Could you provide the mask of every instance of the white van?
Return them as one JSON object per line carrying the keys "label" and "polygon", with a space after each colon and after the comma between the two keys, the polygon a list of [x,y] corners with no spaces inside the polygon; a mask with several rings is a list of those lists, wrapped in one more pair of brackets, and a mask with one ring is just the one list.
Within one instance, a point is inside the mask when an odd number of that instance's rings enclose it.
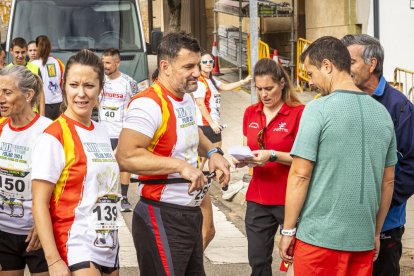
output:
{"label": "white van", "polygon": [[138,82],[141,90],[148,87],[148,65],[146,47],[138,1],[132,0],[122,0],[118,1],[110,0],[13,0],[6,43],[6,52],[10,49],[11,40],[16,37],[22,37],[28,42],[40,35],[47,35],[52,43],[52,51],[51,55],[59,58],[65,63],[71,55],[84,48],[92,49],[100,56],[104,49],[113,47],[119,49],[121,53],[121,71],[129,75]]}

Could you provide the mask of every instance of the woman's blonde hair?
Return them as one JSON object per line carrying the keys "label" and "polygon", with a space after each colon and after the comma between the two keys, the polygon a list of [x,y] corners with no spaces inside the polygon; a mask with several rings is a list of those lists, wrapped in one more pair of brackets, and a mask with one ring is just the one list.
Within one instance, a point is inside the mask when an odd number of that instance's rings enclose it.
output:
{"label": "woman's blonde hair", "polygon": [[34,90],[34,95],[31,101],[32,107],[36,102],[38,105],[38,95],[43,92],[43,83],[39,76],[33,73],[28,69],[25,66],[15,65],[14,66],[6,67],[0,70],[0,76],[11,76],[15,81],[16,86],[22,93],[26,93],[30,90]]}

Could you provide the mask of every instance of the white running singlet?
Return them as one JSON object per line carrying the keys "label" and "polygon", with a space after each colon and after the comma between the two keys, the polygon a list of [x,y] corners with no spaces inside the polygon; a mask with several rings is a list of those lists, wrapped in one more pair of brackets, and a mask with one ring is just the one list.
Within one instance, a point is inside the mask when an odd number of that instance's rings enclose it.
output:
{"label": "white running singlet", "polygon": [[63,101],[62,94],[62,88],[61,90],[64,66],[61,60],[50,56],[49,57],[45,65],[43,65],[41,58],[32,62],[32,63],[39,67],[41,74],[43,82],[43,86],[45,99],[45,104],[51,104],[60,103]]}
{"label": "white running singlet", "polygon": [[101,123],[106,128],[110,138],[118,138],[122,128],[125,117],[126,108],[131,98],[136,95],[139,91],[137,82],[127,75],[121,72],[121,76],[113,80],[110,79],[105,76],[104,88],[100,97],[99,112],[99,118]]}
{"label": "white running singlet", "polygon": [[[151,87],[135,96],[132,100],[128,108],[127,115],[124,127],[131,129],[152,138],[152,142],[148,149],[155,154],[184,160],[195,167],[197,166],[198,146],[199,142],[198,127],[195,121],[195,102],[189,94],[185,94],[182,100],[177,98],[157,81]],[[152,200],[187,206],[199,206],[209,187],[188,195],[189,183],[180,183],[178,184],[140,184],[139,189],[140,195],[145,198]],[[167,175],[160,175],[154,176],[140,175],[139,180],[152,179],[181,178],[179,172]]]}
{"label": "white running singlet", "polygon": [[119,180],[119,169],[113,153],[107,131],[98,123],[92,122],[91,126],[87,127],[73,120],[63,114],[50,125],[40,137],[34,149],[32,179],[44,180],[53,183],[55,187],[50,202],[50,210],[55,240],[60,256],[69,266],[80,262],[91,261],[103,266],[113,267],[117,265],[119,245],[118,240],[117,221],[120,215],[119,197],[117,193]]}
{"label": "white running singlet", "polygon": [[52,121],[51,120],[36,113],[34,119],[27,125],[21,128],[15,128],[10,125],[10,120],[6,119],[0,125],[0,230],[9,233],[17,235],[27,235],[34,224],[32,213],[31,170],[32,172],[32,150],[38,138]]}
{"label": "white running singlet", "polygon": [[[204,98],[204,102],[207,109],[213,121],[219,124],[220,122],[220,116],[221,96],[220,92],[215,87],[210,79],[200,76],[198,82],[198,86],[197,90],[193,94],[195,99],[200,98]],[[209,125],[207,121],[202,115],[200,110],[197,105],[196,108],[197,113],[196,115],[197,121],[197,125],[202,126],[207,126]],[[219,86],[221,82],[214,78],[216,85]]]}

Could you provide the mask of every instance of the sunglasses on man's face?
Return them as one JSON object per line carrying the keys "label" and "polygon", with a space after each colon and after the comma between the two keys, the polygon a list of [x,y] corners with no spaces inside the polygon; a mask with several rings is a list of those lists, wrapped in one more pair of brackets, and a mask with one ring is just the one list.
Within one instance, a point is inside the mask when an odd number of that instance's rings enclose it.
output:
{"label": "sunglasses on man's face", "polygon": [[214,60],[202,60],[201,63],[204,64],[213,64],[214,62]]}

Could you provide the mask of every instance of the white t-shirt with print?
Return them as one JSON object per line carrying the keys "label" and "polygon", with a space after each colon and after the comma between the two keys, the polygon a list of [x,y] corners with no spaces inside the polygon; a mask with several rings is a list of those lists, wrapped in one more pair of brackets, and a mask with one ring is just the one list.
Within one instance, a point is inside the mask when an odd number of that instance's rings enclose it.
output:
{"label": "white t-shirt with print", "polygon": [[[119,203],[120,198],[117,194],[119,181],[119,168],[114,155],[108,135],[104,127],[94,121],[89,128],[74,121],[62,114],[59,118],[50,125],[40,137],[34,149],[33,156],[33,168],[32,179],[38,179],[48,181],[55,185],[50,204],[53,229],[57,247],[61,256],[67,256],[66,262],[70,265],[87,261],[91,261],[103,266],[113,267],[119,262],[118,253],[119,245],[117,229],[109,228],[106,232],[97,226],[101,222],[103,226],[110,226],[121,216]],[[98,206],[98,201],[103,204]],[[112,197],[113,203],[109,202]]]}
{"label": "white t-shirt with print", "polygon": [[[221,96],[220,92],[215,87],[210,79],[205,78],[211,92],[207,93],[208,92],[204,82],[198,81],[198,86],[197,90],[193,94],[195,99],[200,98],[209,99],[205,103],[207,109],[210,109],[210,115],[215,123],[220,123],[220,116]],[[196,113],[197,111],[197,125],[204,126],[209,124],[205,121],[204,121],[200,110],[197,105]],[[213,79],[218,87],[222,83],[215,78]]]}
{"label": "white t-shirt with print", "polygon": [[132,97],[139,92],[138,86],[137,82],[127,75],[121,72],[121,76],[112,80],[105,76],[104,87],[100,97],[99,112],[99,118],[102,125],[106,128],[110,138],[118,138],[124,122],[126,109],[129,102]]}
{"label": "white t-shirt with print", "polygon": [[22,128],[13,128],[10,123],[2,124],[0,138],[0,230],[17,235],[27,235],[32,227],[34,223],[32,215],[32,198],[31,185],[32,159],[32,152],[34,145],[38,138],[52,121],[45,117],[36,114],[35,118],[26,126]]}

